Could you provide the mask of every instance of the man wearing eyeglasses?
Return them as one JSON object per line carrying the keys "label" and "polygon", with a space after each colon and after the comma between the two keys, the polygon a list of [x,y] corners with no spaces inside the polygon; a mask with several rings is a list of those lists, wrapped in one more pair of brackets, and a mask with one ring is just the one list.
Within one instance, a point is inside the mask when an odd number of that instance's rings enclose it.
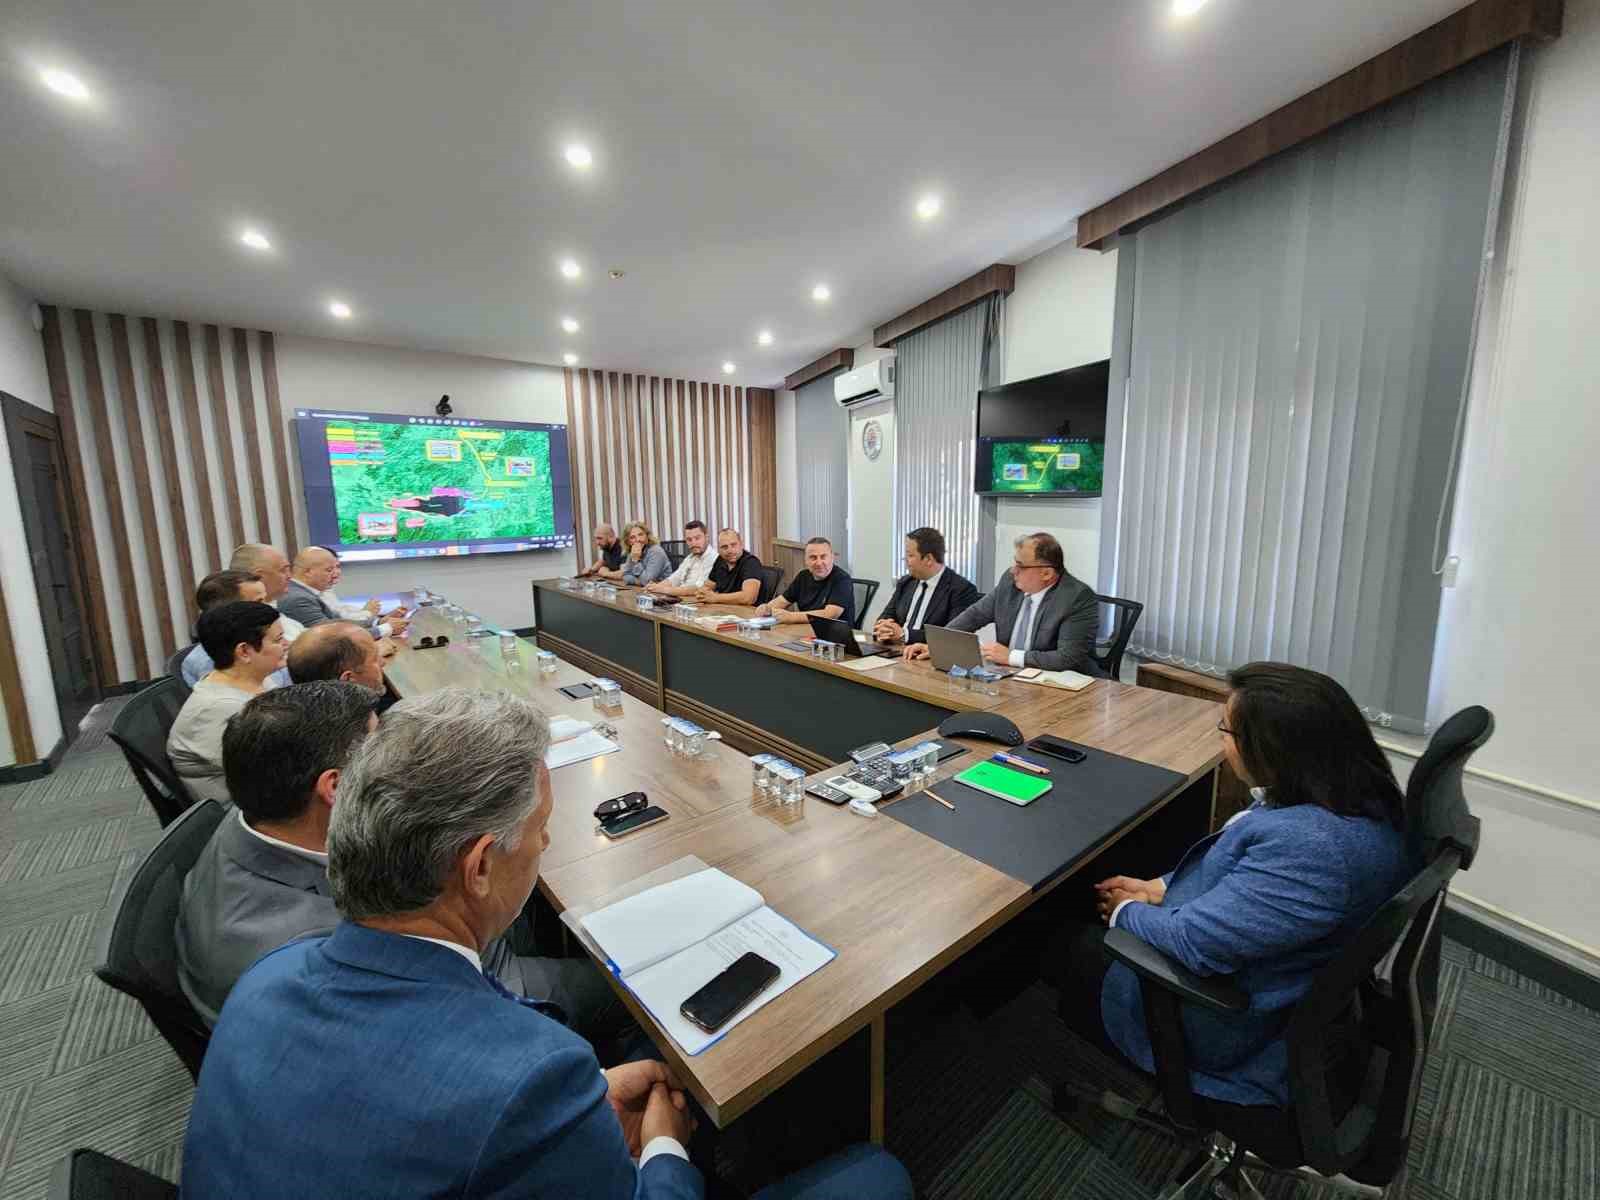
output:
{"label": "man wearing eyeglasses", "polygon": [[[1092,656],[1100,617],[1094,590],[1066,572],[1063,550],[1054,535],[1038,532],[1016,539],[1014,563],[992,591],[951,620],[947,628],[972,633],[993,623],[998,641],[983,642],[982,653],[988,663],[1012,668],[1035,667],[1047,670],[1070,670],[1101,678],[1104,674]],[[903,654],[907,660],[928,657],[929,650],[925,642],[907,646]]]}

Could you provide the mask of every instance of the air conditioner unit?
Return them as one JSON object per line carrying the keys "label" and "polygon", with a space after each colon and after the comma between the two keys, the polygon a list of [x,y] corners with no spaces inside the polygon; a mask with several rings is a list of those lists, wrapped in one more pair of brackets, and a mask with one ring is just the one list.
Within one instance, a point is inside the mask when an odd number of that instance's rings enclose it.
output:
{"label": "air conditioner unit", "polygon": [[896,358],[892,355],[888,355],[856,369],[840,374],[834,378],[835,400],[842,408],[883,399],[892,399],[895,393]]}

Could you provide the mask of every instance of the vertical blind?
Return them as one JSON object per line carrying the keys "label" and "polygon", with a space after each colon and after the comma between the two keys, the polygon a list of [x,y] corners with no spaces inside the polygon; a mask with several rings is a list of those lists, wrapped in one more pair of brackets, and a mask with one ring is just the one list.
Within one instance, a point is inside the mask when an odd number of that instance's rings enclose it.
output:
{"label": "vertical blind", "polygon": [[905,531],[924,525],[939,529],[946,537],[948,566],[986,588],[979,576],[980,546],[994,538],[992,503],[986,518],[974,488],[975,425],[977,392],[991,382],[1003,358],[1000,349],[1004,316],[1004,296],[996,295],[896,341],[896,513]]}
{"label": "vertical blind", "polygon": [[1516,65],[1510,51],[1485,57],[1274,160],[1126,237],[1118,307],[1119,345],[1128,349],[1122,456],[1107,514],[1116,592],[1147,605],[1130,651],[1215,675],[1246,661],[1270,657],[1322,670],[1343,682],[1372,721],[1422,732],[1440,596],[1433,560],[1435,526],[1449,491],[1486,245],[1497,200]]}
{"label": "vertical blind", "polygon": [[829,538],[840,558],[844,558],[847,540],[849,421],[847,412],[834,399],[834,375],[828,374],[796,389],[795,415],[796,421],[798,510],[801,539],[819,536]]}

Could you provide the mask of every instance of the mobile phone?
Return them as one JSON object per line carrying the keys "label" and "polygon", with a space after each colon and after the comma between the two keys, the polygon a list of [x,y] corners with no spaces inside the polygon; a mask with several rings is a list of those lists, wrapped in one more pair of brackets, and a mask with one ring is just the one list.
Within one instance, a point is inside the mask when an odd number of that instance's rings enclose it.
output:
{"label": "mobile phone", "polygon": [[1031,680],[1039,677],[1042,673],[1042,669],[1035,667],[1018,670],[1015,677],[1022,680]]}
{"label": "mobile phone", "polygon": [[656,806],[651,806],[627,814],[599,825],[598,831],[610,839],[615,840],[639,829],[666,819],[670,815],[663,809]]}
{"label": "mobile phone", "polygon": [[599,690],[590,682],[581,682],[574,684],[562,686],[558,690],[572,700],[580,700],[590,698]]}
{"label": "mobile phone", "polygon": [[680,1013],[685,1019],[706,1032],[715,1032],[778,979],[780,971],[776,965],[754,952],[746,952],[682,1003]]}
{"label": "mobile phone", "polygon": [[634,791],[629,793],[603,801],[594,810],[593,816],[603,823],[611,822],[624,815],[645,807],[647,803],[646,793],[642,791]]}
{"label": "mobile phone", "polygon": [[1087,756],[1083,750],[1064,740],[1050,735],[1039,735],[1027,742],[1026,747],[1040,753],[1072,763],[1079,763],[1085,760]]}

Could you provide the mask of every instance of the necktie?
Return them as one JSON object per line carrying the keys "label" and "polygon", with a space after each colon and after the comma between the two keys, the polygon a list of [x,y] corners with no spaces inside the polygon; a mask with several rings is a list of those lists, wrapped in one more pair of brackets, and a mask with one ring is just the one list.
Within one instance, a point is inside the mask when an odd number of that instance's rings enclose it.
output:
{"label": "necktie", "polygon": [[1010,649],[1026,652],[1031,648],[1031,641],[1038,608],[1037,597],[1031,596],[1024,600],[1024,606],[1019,614]]}
{"label": "necktie", "polygon": [[517,995],[505,987],[492,972],[484,971],[483,976],[493,989],[503,997],[514,1002],[531,1008],[563,1025],[568,1024],[566,1012],[560,1005],[553,1002],[537,1001]]}
{"label": "necktie", "polygon": [[906,628],[911,631],[920,627],[927,597],[928,587],[927,581],[923,581],[920,585],[917,596],[913,604]]}

